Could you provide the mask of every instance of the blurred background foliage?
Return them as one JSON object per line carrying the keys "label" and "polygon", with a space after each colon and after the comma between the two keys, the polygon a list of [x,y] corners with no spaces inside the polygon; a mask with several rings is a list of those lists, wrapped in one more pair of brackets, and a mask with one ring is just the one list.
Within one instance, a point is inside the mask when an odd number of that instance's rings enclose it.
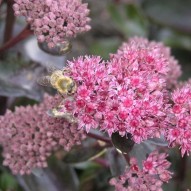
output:
{"label": "blurred background foliage", "polygon": [[[51,93],[51,89],[44,89],[36,84],[36,80],[46,69],[47,65],[54,65],[58,67],[64,66],[65,60],[81,55],[89,54],[102,56],[104,59],[108,59],[110,53],[114,53],[121,44],[132,36],[141,36],[146,37],[151,40],[161,41],[172,48],[172,53],[180,62],[183,72],[182,80],[188,79],[191,75],[191,0],[96,0],[85,0],[89,3],[92,30],[86,34],[78,36],[72,43],[73,47],[72,51],[63,57],[57,57],[49,55],[43,52],[38,48],[35,37],[31,36],[5,52],[0,52],[0,113],[3,114],[3,107],[7,107],[13,109],[15,105],[22,105],[33,104],[41,100],[44,90]],[[33,174],[28,176],[13,176],[10,171],[1,165],[0,168],[0,191],[44,191],[78,191],[110,191],[114,189],[108,186],[108,179],[117,174],[119,169],[113,169],[109,168],[109,163],[112,164],[116,162],[110,154],[106,153],[103,146],[96,142],[90,141],[89,143],[85,143],[80,147],[74,148],[69,154],[62,151],[57,152],[49,161],[50,167],[43,170],[35,170]],[[191,158],[186,156],[182,159],[178,149],[171,150],[169,159],[172,163],[172,170],[174,173],[174,179],[164,187],[164,191],[186,191],[187,188],[191,188]],[[11,8],[7,4],[8,1],[4,0],[0,8],[0,37],[0,41],[2,45],[13,36],[19,33],[26,24],[23,18],[14,19]],[[8,36],[6,33],[6,26],[12,33]],[[123,165],[124,159],[119,157],[117,160]],[[11,11],[9,17],[7,15],[7,10]],[[141,148],[145,149],[145,144]],[[111,150],[108,152],[117,152]],[[5,23],[6,19],[8,23]]]}

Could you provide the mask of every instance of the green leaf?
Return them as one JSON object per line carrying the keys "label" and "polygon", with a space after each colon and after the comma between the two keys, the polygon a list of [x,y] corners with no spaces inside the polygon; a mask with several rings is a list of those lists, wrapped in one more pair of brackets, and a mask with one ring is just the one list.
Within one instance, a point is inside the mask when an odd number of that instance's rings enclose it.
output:
{"label": "green leaf", "polygon": [[157,35],[157,39],[160,41],[162,41],[167,45],[174,48],[178,48],[188,50],[190,51],[191,49],[191,37],[188,35],[187,35],[180,33],[176,32],[176,31],[165,28],[164,28],[160,30],[158,30]]}
{"label": "green leaf", "polygon": [[115,4],[109,4],[108,9],[109,12],[113,20],[118,23],[123,24],[123,20],[124,20],[122,15],[121,14],[121,13],[118,8]]}
{"label": "green leaf", "polygon": [[120,44],[120,40],[116,37],[111,37],[113,38],[103,38],[98,40],[90,46],[90,54],[99,55],[103,58],[106,59],[108,59],[110,53],[112,53],[116,52],[116,51]]}
{"label": "green leaf", "polygon": [[170,182],[164,184],[163,186],[163,190],[166,191],[180,191],[178,190],[177,189],[177,184],[176,186],[177,182],[173,180],[168,181]]}
{"label": "green leaf", "polygon": [[145,25],[145,19],[143,15],[142,15],[140,10],[139,7],[133,4],[126,4],[124,7],[126,15],[128,20],[133,20],[143,26]]}
{"label": "green leaf", "polygon": [[110,4],[108,9],[111,16],[117,27],[121,32],[124,36],[126,38],[137,35],[138,36],[147,36],[148,31],[147,30],[147,22],[143,15],[142,15],[140,10],[139,7],[131,4],[132,5],[126,4],[128,5],[120,5],[120,4],[117,6],[112,4],[111,6]]}
{"label": "green leaf", "polygon": [[18,185],[16,181],[13,176],[6,172],[3,172],[1,176],[0,177],[0,189],[5,190],[11,189],[15,189],[19,186]]}
{"label": "green leaf", "polygon": [[181,64],[182,72],[183,70],[183,75],[181,76],[181,80],[186,81],[184,80],[188,80],[191,76],[191,62],[190,64],[191,56],[190,51],[188,51],[180,49],[172,49],[172,52],[175,57],[179,62]]}
{"label": "green leaf", "polygon": [[186,34],[191,34],[191,13],[190,9],[191,5],[191,0],[183,0],[185,1],[179,0],[144,0],[142,6],[145,13],[150,19],[161,25],[171,27],[181,32],[188,33]]}

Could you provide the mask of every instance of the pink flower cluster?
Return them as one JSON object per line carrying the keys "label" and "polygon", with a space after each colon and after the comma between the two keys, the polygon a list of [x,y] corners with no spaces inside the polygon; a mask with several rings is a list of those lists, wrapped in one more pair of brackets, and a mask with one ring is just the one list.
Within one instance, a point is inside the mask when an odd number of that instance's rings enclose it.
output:
{"label": "pink flower cluster", "polygon": [[190,84],[187,84],[182,87],[175,90],[172,94],[172,100],[173,104],[171,109],[170,107],[167,117],[168,121],[168,127],[165,132],[166,138],[168,141],[170,146],[174,146],[179,145],[181,150],[182,156],[186,153],[187,153],[188,155],[191,150],[191,88]]}
{"label": "pink flower cluster", "polygon": [[116,127],[118,132],[123,136],[127,133],[125,132],[131,133],[135,142],[138,143],[150,137],[160,137],[160,130],[163,126],[162,121],[164,120],[166,107],[168,108],[167,100],[166,85],[166,77],[168,73],[169,69],[169,59],[163,53],[163,46],[154,42],[150,42],[145,39],[139,38],[131,38],[128,43],[124,43],[119,49],[116,54],[110,56],[111,62],[108,66],[110,75],[114,76],[113,77],[113,82],[111,83],[112,95],[113,98],[118,100],[119,107],[117,113],[118,114],[117,118],[120,119],[123,124],[123,128]]}
{"label": "pink flower cluster", "polygon": [[[176,86],[178,81],[178,79],[181,75],[182,74],[181,67],[176,59],[171,55],[171,51],[169,47],[165,46],[162,42],[149,41],[146,39],[138,37],[134,37],[129,40],[129,43],[123,43],[123,45],[119,48],[118,53],[120,55],[124,52],[130,50],[135,50],[139,48],[147,48],[154,51],[151,52],[155,55],[151,55],[154,56],[156,59],[157,54],[158,56],[162,56],[165,61],[163,63],[167,62],[166,69],[167,69],[166,82],[167,88],[170,89]],[[131,44],[130,48],[129,45],[129,44]],[[158,66],[160,67],[160,63]]]}
{"label": "pink flower cluster", "polygon": [[3,154],[4,160],[3,165],[7,166],[11,169],[14,174],[29,174],[33,169],[38,168],[42,168],[47,166],[47,159],[51,154],[54,151],[61,147],[63,147],[66,151],[70,150],[73,145],[80,144],[82,140],[86,137],[83,130],[77,130],[77,124],[70,124],[62,118],[54,118],[50,117],[46,114],[46,110],[60,102],[61,98],[56,97],[45,96],[44,102],[39,105],[30,106],[24,107],[18,107],[14,112],[8,111],[5,115],[0,117],[0,143],[3,147]]}
{"label": "pink flower cluster", "polygon": [[75,37],[79,33],[85,32],[91,29],[88,23],[89,23],[90,19],[88,16],[90,10],[87,8],[87,4],[83,4],[80,0],[45,0],[41,1],[37,0],[15,0],[14,9],[16,16],[21,15],[26,17],[27,22],[31,25],[31,29],[35,31],[34,32],[37,37],[39,42],[47,41],[49,48],[53,47],[57,44],[65,40],[65,38]]}
{"label": "pink flower cluster", "polygon": [[131,133],[135,142],[138,143],[152,137],[159,137],[161,132],[165,125],[164,120],[166,115],[166,111],[169,106],[168,101],[167,87],[166,83],[171,81],[173,86],[179,74],[178,72],[171,76],[174,80],[170,80],[169,75],[172,69],[171,65],[175,65],[170,56],[169,49],[160,43],[152,42],[142,38],[131,38],[129,42],[122,45],[117,52],[117,53],[110,56],[110,60],[106,62],[102,61],[100,57],[93,56],[91,57],[81,57],[72,61],[68,62],[67,71],[71,71],[67,75],[71,76],[76,82],[78,87],[76,92],[72,99],[70,98],[66,100],[63,106],[63,112],[70,112],[78,120],[79,128],[85,127],[88,132],[92,128],[99,128],[105,131],[110,135],[115,132],[119,132],[121,136],[125,136],[127,133]]}
{"label": "pink flower cluster", "polygon": [[106,64],[103,60],[102,62],[100,57],[93,56],[91,57],[80,57],[72,62],[68,62],[69,76],[71,76],[76,82],[78,87],[76,92],[72,100],[70,98],[65,100],[63,107],[63,111],[72,113],[77,119],[79,128],[86,127],[87,132],[92,128],[97,128],[101,121],[103,121],[103,114],[106,114],[106,111],[110,112],[107,103],[108,92],[110,77],[108,75],[106,67]]}
{"label": "pink flower cluster", "polygon": [[166,159],[167,155],[164,153],[159,154],[158,152],[154,151],[148,157],[142,164],[144,169],[140,169],[135,158],[131,158],[130,163],[130,167],[127,169],[125,171],[119,178],[113,178],[110,180],[110,184],[114,186],[116,191],[163,191],[162,186],[164,182],[168,182],[171,178],[172,173],[167,169],[170,167],[170,161],[169,163]]}

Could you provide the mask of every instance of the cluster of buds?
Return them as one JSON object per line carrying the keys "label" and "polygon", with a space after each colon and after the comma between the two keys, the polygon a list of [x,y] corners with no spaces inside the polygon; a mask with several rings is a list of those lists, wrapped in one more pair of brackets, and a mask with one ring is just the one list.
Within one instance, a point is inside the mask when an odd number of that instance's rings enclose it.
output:
{"label": "cluster of buds", "polygon": [[71,124],[63,118],[53,118],[47,115],[46,111],[54,105],[59,103],[61,98],[57,97],[45,96],[43,102],[39,105],[30,106],[24,107],[20,107],[16,108],[14,112],[8,110],[5,115],[0,117],[0,143],[3,147],[3,154],[4,160],[3,164],[11,169],[14,174],[30,174],[33,169],[47,167],[47,159],[53,152],[62,147],[64,150],[68,151],[75,145],[80,144],[82,140],[86,137],[83,130],[78,130],[75,123]]}
{"label": "cluster of buds", "polygon": [[172,106],[173,107],[169,108],[169,111],[167,115],[167,120],[168,128],[165,129],[165,135],[169,144],[169,146],[173,147],[177,145],[179,145],[181,150],[182,156],[186,153],[187,153],[188,155],[191,150],[191,87],[189,83],[184,85],[180,88],[178,88],[172,92],[171,96],[172,98]]}
{"label": "cluster of buds", "polygon": [[89,23],[90,19],[88,16],[89,10],[86,3],[82,3],[81,0],[45,0],[41,1],[37,0],[15,0],[15,3],[13,7],[15,12],[15,16],[24,16],[34,32],[39,42],[47,42],[50,48],[54,47],[58,43],[64,42],[66,38],[75,37],[79,33],[85,32],[91,29],[88,23]]}

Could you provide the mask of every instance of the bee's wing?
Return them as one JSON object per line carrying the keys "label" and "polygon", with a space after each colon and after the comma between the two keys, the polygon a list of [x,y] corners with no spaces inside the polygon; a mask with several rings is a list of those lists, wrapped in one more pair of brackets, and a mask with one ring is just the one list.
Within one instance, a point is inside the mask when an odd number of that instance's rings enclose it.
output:
{"label": "bee's wing", "polygon": [[70,72],[67,67],[59,68],[54,66],[50,66],[46,68],[49,75],[50,75],[56,71],[59,71],[63,73],[64,74],[62,75],[67,74]]}
{"label": "bee's wing", "polygon": [[48,75],[53,73],[55,71],[60,69],[52,64],[54,63],[52,63],[48,61],[43,64],[45,66],[48,73]]}
{"label": "bee's wing", "polygon": [[71,114],[67,113],[61,112],[56,108],[52,109],[51,109],[47,111],[47,113],[50,117],[59,118],[63,118],[70,122],[71,123],[76,123],[76,120]]}
{"label": "bee's wing", "polygon": [[59,70],[57,67],[53,66],[49,66],[48,68],[47,66],[47,70],[49,74],[51,74],[57,70]]}
{"label": "bee's wing", "polygon": [[63,73],[68,73],[69,71],[67,67],[57,67],[53,65],[52,64],[47,62],[48,63],[44,64],[48,73],[48,75],[51,75],[53,72],[58,71],[63,71]]}
{"label": "bee's wing", "polygon": [[51,87],[50,78],[50,76],[44,76],[39,78],[38,77],[37,82],[38,84],[43,86],[47,86]]}

